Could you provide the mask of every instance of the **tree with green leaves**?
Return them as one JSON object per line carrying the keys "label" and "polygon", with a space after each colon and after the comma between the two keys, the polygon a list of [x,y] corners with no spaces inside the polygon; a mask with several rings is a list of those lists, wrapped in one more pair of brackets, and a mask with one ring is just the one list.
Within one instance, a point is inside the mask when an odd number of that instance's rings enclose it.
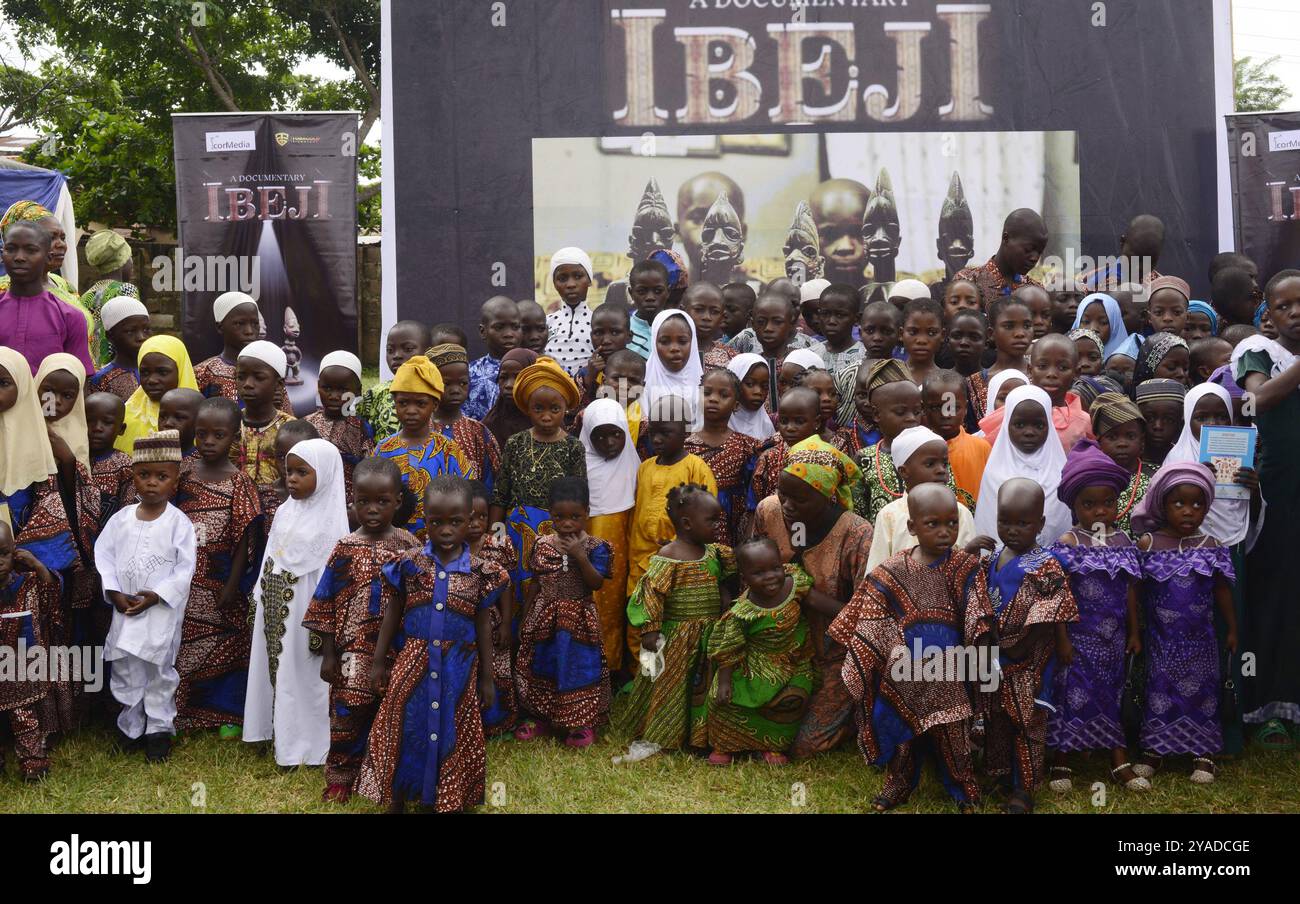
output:
{"label": "tree with green leaves", "polygon": [[1279,58],[1274,56],[1256,63],[1251,56],[1244,56],[1234,61],[1234,89],[1235,111],[1240,112],[1264,112],[1278,110],[1290,99],[1290,92],[1272,69]]}
{"label": "tree with green leaves", "polygon": [[[362,110],[361,135],[365,136],[379,116],[380,0],[0,0],[20,60],[0,60],[0,123],[26,123],[46,136],[23,155],[28,162],[65,171],[71,180],[77,217],[122,226],[176,227],[171,112],[349,109]],[[362,231],[378,230],[377,181],[358,189]],[[329,80],[301,74],[302,63],[322,56],[347,71],[348,79]],[[378,175],[378,152],[363,146],[358,161],[361,180]]]}

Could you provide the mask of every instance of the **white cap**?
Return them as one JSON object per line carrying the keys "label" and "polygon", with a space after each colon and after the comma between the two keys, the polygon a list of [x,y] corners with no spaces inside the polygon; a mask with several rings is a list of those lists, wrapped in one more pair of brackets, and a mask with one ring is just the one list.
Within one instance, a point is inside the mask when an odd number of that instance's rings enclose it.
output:
{"label": "white cap", "polygon": [[946,445],[946,441],[940,435],[926,427],[916,426],[904,430],[897,435],[891,443],[890,454],[896,466],[903,465],[922,446],[931,442],[937,442]]}
{"label": "white cap", "polygon": [[239,358],[253,358],[271,366],[282,379],[287,373],[287,357],[281,348],[266,340],[258,340],[248,344],[239,354]]}
{"label": "white cap", "polygon": [[906,279],[897,282],[892,286],[888,294],[888,300],[893,301],[897,300],[908,301],[932,297],[929,287],[918,279]]}
{"label": "white cap", "polygon": [[354,373],[358,379],[362,379],[362,366],[358,357],[350,352],[342,350],[338,350],[326,354],[322,359],[319,366],[319,371],[322,372],[328,367],[334,366],[343,367]]}
{"label": "white cap", "polygon": [[244,292],[232,291],[221,294],[214,300],[213,307],[214,322],[221,324],[230,311],[241,304],[250,303],[256,305],[256,300]]}
{"label": "white cap", "polygon": [[818,300],[823,292],[831,285],[830,281],[825,279],[814,279],[803,283],[800,287],[800,302],[802,303],[814,300]]}
{"label": "white cap", "polygon": [[109,300],[101,309],[100,316],[105,331],[111,330],[123,320],[135,316],[148,316],[149,312],[143,303],[133,297],[119,295]]}

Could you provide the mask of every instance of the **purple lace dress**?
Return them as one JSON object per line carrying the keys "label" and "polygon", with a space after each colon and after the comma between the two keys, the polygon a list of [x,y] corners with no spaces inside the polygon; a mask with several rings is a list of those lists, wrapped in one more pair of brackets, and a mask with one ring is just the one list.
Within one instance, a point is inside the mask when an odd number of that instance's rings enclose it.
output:
{"label": "purple lace dress", "polygon": [[1122,747],[1126,744],[1120,716],[1124,680],[1127,633],[1127,602],[1130,582],[1142,577],[1137,548],[1125,532],[1117,531],[1108,535],[1106,545],[1052,545],[1051,550],[1065,568],[1079,609],[1079,621],[1066,626],[1075,654],[1069,667],[1056,672],[1053,695],[1056,708],[1049,721],[1047,745],[1054,750],[1065,752]]}
{"label": "purple lace dress", "polygon": [[1230,582],[1235,578],[1229,548],[1197,544],[1213,542],[1201,535],[1181,541],[1155,533],[1153,549],[1141,555],[1146,623],[1145,649],[1149,663],[1141,744],[1144,751],[1160,756],[1183,754],[1205,756],[1218,752],[1223,744],[1218,714],[1220,683],[1219,649],[1214,624],[1214,583],[1220,574]]}

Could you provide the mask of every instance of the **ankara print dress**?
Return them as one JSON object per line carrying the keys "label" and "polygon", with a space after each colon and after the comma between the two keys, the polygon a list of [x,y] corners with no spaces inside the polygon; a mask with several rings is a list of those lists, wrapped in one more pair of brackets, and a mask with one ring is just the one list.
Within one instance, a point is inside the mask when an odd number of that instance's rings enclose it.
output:
{"label": "ankara print dress", "polygon": [[479,479],[490,492],[493,488],[497,474],[501,468],[501,449],[497,441],[488,428],[479,421],[462,415],[449,425],[434,423],[434,429],[448,439],[453,440],[460,448],[465,458],[477,469]]}
{"label": "ankara print dress", "polygon": [[222,599],[236,552],[246,536],[255,539],[261,530],[262,512],[255,485],[247,475],[238,471],[214,484],[195,479],[192,472],[183,473],[173,502],[194,524],[196,544],[196,566],[182,625],[180,646],[174,663],[180,680],[175,697],[177,709],[176,727],[183,729],[212,728],[243,723],[252,633],[248,618],[249,601],[257,566],[251,547],[236,596],[223,606]]}
{"label": "ankara print dress", "polygon": [[390,459],[398,466],[404,486],[415,496],[415,508],[405,527],[423,542],[425,538],[424,517],[424,494],[432,479],[443,474],[471,479],[478,478],[478,472],[456,443],[434,432],[422,446],[410,447],[400,433],[393,434],[378,444],[375,451],[377,457]]}
{"label": "ankara print dress", "polygon": [[1229,549],[1202,535],[1179,540],[1156,533],[1152,550],[1141,554],[1146,630],[1144,647],[1148,665],[1141,743],[1143,750],[1158,756],[1185,754],[1208,756],[1222,749],[1222,731],[1218,716],[1220,685],[1220,653],[1214,625],[1214,584],[1220,576],[1231,583],[1235,576]]}
{"label": "ankara print dress", "polygon": [[1010,779],[1014,786],[1036,792],[1043,778],[1055,649],[1054,632],[1034,632],[1037,627],[1078,621],[1078,609],[1061,562],[1041,546],[1011,558],[999,568],[1000,550],[995,551],[988,565],[988,589],[996,619],[1001,675],[996,691],[980,691],[980,701],[985,717],[985,771],[995,777]]}
{"label": "ankara print dress", "polygon": [[[820,674],[814,661],[815,652],[807,621],[802,615],[801,602],[812,587],[812,579],[797,565],[784,566],[793,583],[786,600],[771,608],[759,607],[745,592],[710,630],[705,648],[710,670],[705,724],[696,726],[695,746],[728,753],[755,751],[787,752],[792,746]],[[732,668],[732,695],[727,703],[716,700],[717,669]]]}
{"label": "ankara print dress", "polygon": [[859,747],[868,763],[888,765],[882,795],[892,806],[905,800],[917,783],[920,759],[916,745],[928,736],[940,760],[940,776],[950,795],[959,800],[977,800],[979,792],[971,770],[967,729],[974,710],[965,682],[955,675],[927,681],[912,655],[917,644],[927,651],[974,645],[991,639],[994,619],[983,562],[978,556],[955,550],[929,566],[916,561],[910,552],[899,552],[871,572],[829,628],[829,635],[847,649],[842,678],[856,705]]}
{"label": "ankara print dress", "polygon": [[341,539],[333,550],[308,605],[301,625],[312,633],[332,635],[339,661],[340,680],[332,683],[329,691],[330,747],[325,763],[326,784],[352,787],[359,772],[379,697],[370,687],[369,673],[383,613],[380,583],[382,567],[420,544],[413,534],[396,528],[391,536],[375,542],[355,533]]}
{"label": "ankara print dress", "polygon": [[133,500],[134,496],[133,474],[130,455],[113,448],[108,454],[92,458],[90,478],[92,482],[99,491],[106,509],[111,506],[112,512]]}
{"label": "ankara print dress", "polygon": [[323,410],[319,409],[305,416],[304,420],[316,427],[319,436],[332,444],[339,450],[343,463],[346,498],[352,500],[352,478],[353,470],[360,461],[373,455],[375,450],[375,442],[368,432],[365,423],[357,416],[347,416],[336,419],[329,419]]}
{"label": "ankara print dress", "polygon": [[554,442],[538,442],[529,429],[512,435],[505,445],[500,472],[493,487],[492,504],[504,508],[507,533],[518,557],[517,570],[511,575],[517,600],[523,600],[523,586],[533,578],[529,565],[532,548],[538,537],[553,532],[548,508],[551,482],[562,476],[586,477],[586,450],[576,436],[566,436]]}
{"label": "ankara print dress", "polygon": [[[513,653],[519,626],[518,608],[511,625],[504,625],[501,612],[501,606],[499,601],[490,611],[491,627],[493,638],[493,674],[496,687],[496,699],[493,706],[483,711],[484,731],[489,738],[514,730],[518,712]],[[499,539],[490,531],[484,537],[477,557],[499,566],[510,575],[517,569],[517,558],[513,547],[508,539]]]}
{"label": "ankara print dress", "polygon": [[240,436],[231,447],[230,458],[237,467],[251,478],[257,489],[263,512],[267,520],[267,532],[269,532],[271,517],[282,501],[276,491],[276,486],[283,478],[280,463],[275,451],[276,440],[280,428],[294,418],[288,414],[279,411],[268,424],[258,427],[241,422]]}
{"label": "ankara print dress", "polygon": [[[16,661],[16,657],[37,646],[43,646],[48,642],[42,631],[42,610],[45,606],[58,603],[57,589],[43,587],[34,574],[12,572],[0,587],[0,653]],[[7,722],[14,740],[14,748],[24,774],[34,773],[50,766],[45,740],[46,730],[41,723],[40,708],[50,691],[47,680],[18,680],[13,676],[0,682],[0,724]]]}
{"label": "ankara print dress", "polygon": [[478,655],[475,619],[481,609],[495,605],[509,578],[501,567],[471,556],[466,546],[455,562],[440,563],[426,545],[384,565],[382,582],[393,597],[385,604],[402,606],[403,619],[393,647],[397,650],[387,687],[371,729],[370,741],[357,784],[358,793],[382,805],[392,804],[395,792],[404,798],[435,807],[438,812],[456,812],[483,803],[486,767],[485,741],[477,687]]}
{"label": "ankara print dress", "polygon": [[[44,482],[28,487],[27,505],[15,509],[10,498],[16,546],[28,550],[60,579],[57,586],[48,588],[41,610],[41,632],[47,645],[82,646],[94,641],[93,614],[98,601],[90,597],[95,585],[94,546],[105,522],[101,495],[91,480],[89,471],[79,463],[75,464],[72,492],[65,492],[58,475],[52,475]],[[42,727],[49,733],[74,730],[79,720],[84,684],[64,675],[63,680],[50,681],[48,694],[41,704]]]}
{"label": "ankara print dress", "polygon": [[[607,723],[611,697],[608,668],[604,657],[601,625],[592,594],[577,567],[562,550],[557,535],[541,536],[533,546],[530,567],[538,583],[538,592],[520,625],[516,679],[521,709],[561,729],[594,728]],[[609,580],[612,551],[608,543],[588,535],[583,548],[594,570]]]}
{"label": "ankara print dress", "polygon": [[128,400],[139,386],[138,370],[121,367],[114,362],[110,362],[87,379],[87,393],[105,392],[120,397],[124,402]]}
{"label": "ankara print dress", "polygon": [[1051,550],[1067,570],[1081,620],[1066,627],[1074,651],[1070,666],[1056,670],[1052,699],[1056,710],[1050,715],[1047,744],[1053,750],[1065,752],[1123,747],[1126,743],[1121,717],[1121,696],[1124,688],[1127,635],[1127,607],[1130,584],[1142,576],[1138,550],[1127,534],[1116,531],[1108,535],[1106,545],[1052,545]]}
{"label": "ankara print dress", "polygon": [[1120,493],[1117,503],[1119,514],[1115,525],[1117,529],[1131,535],[1131,518],[1136,507],[1142,500],[1149,486],[1151,480],[1159,469],[1159,465],[1143,461],[1134,475],[1128,487]]}
{"label": "ankara print dress", "polygon": [[709,466],[717,484],[717,498],[727,516],[714,541],[734,547],[740,540],[740,530],[746,510],[747,491],[745,473],[747,465],[760,446],[759,440],[745,434],[733,431],[721,446],[708,446],[698,432],[687,437],[684,448],[686,452],[697,456]]}
{"label": "ankara print dress", "polygon": [[705,717],[706,673],[704,639],[709,628],[722,613],[721,584],[738,574],[732,548],[710,543],[702,559],[686,562],[653,555],[628,604],[629,623],[641,633],[660,632],[665,667],[654,681],[639,673],[629,688],[627,704],[619,718],[619,726],[635,739],[643,739],[670,751],[686,746]]}

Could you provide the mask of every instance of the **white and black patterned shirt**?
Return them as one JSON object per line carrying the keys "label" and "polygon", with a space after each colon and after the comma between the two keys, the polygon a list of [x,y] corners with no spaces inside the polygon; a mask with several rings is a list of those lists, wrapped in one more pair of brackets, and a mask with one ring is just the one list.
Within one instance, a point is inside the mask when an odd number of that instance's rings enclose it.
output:
{"label": "white and black patterned shirt", "polygon": [[592,308],[584,301],[573,307],[563,302],[546,316],[549,336],[545,351],[547,355],[555,359],[570,376],[576,376],[579,369],[587,364],[594,351],[591,339]]}

